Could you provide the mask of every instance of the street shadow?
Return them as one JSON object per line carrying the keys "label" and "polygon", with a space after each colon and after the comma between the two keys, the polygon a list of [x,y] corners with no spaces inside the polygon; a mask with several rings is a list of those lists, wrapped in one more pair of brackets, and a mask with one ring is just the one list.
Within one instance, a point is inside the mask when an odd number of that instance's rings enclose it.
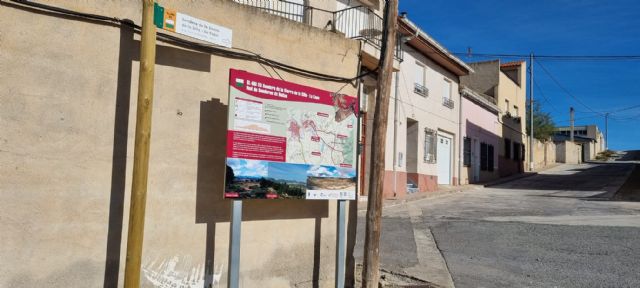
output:
{"label": "street shadow", "polygon": [[124,205],[126,175],[129,122],[133,54],[138,47],[134,45],[134,32],[132,28],[127,26],[120,26],[120,45],[119,49],[116,100],[114,120],[114,128],[111,179],[108,225],[105,266],[103,285],[106,288],[116,288],[118,285],[118,276],[120,268],[120,262]]}
{"label": "street shadow", "polygon": [[[122,251],[122,234],[125,194],[126,188],[128,135],[129,131],[129,118],[131,110],[131,97],[132,91],[131,86],[133,62],[139,61],[140,53],[140,41],[134,39],[135,30],[132,25],[121,25],[120,30],[117,83],[115,102],[112,162],[108,225],[105,266],[103,287],[113,288],[118,287],[118,276],[120,269],[120,258]],[[156,45],[156,65],[166,66],[204,72],[210,72],[210,55],[168,46]],[[130,24],[134,23],[129,20],[123,20]]]}
{"label": "street shadow", "polygon": [[636,164],[630,176],[623,186],[620,188],[611,200],[614,201],[629,201],[636,202],[640,201],[640,164]]}
{"label": "street shadow", "polygon": [[[550,173],[543,173],[509,182],[492,186],[492,188],[499,189],[520,190],[524,193],[532,193],[531,197],[570,198],[591,201],[607,201],[612,199],[620,187],[626,182],[634,178],[633,176],[623,179],[629,172],[632,168],[633,164],[623,163],[607,163],[605,164],[581,164],[588,167],[571,169]],[[535,194],[530,192],[536,190],[553,191],[547,194]]]}
{"label": "street shadow", "polygon": [[356,247],[357,238],[358,212],[358,199],[353,201],[349,201],[348,212],[347,228],[346,235],[346,246],[347,246],[345,251],[346,255],[345,264],[345,287],[355,287],[356,283],[355,275],[356,273],[356,262],[354,254]]}
{"label": "street shadow", "polygon": [[[499,168],[500,177],[505,177],[525,172],[524,171],[524,153],[526,153],[523,143],[518,142],[513,139],[509,139],[505,136],[504,140],[509,140],[504,142],[502,149],[497,150],[499,164]],[[502,125],[502,131],[510,131],[503,133],[506,135],[515,133],[519,135],[525,132],[520,129],[520,121],[523,119],[517,120],[511,116],[503,115],[500,121]],[[510,146],[508,149],[510,155],[506,155],[506,145]],[[500,153],[504,153],[501,157]]]}
{"label": "street shadow", "polygon": [[624,151],[624,155],[614,160],[617,161],[640,161],[640,150],[631,150],[627,151]]}

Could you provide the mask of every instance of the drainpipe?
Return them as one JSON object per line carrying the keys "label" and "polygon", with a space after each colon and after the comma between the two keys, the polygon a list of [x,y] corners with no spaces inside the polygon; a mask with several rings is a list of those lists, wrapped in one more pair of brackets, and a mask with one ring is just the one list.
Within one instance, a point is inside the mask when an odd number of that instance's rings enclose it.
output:
{"label": "drainpipe", "polygon": [[462,132],[462,116],[463,102],[463,98],[462,94],[459,89],[459,121],[459,134],[458,148],[459,152],[458,179],[458,185],[460,186],[462,182],[461,179],[462,163],[463,165],[464,150],[463,152],[464,146]]}
{"label": "drainpipe", "polygon": [[399,82],[399,73],[397,70],[395,73],[395,83],[394,114],[394,118],[393,151],[393,172],[394,176],[393,189],[394,198],[397,194],[397,140],[398,118],[398,104]]}

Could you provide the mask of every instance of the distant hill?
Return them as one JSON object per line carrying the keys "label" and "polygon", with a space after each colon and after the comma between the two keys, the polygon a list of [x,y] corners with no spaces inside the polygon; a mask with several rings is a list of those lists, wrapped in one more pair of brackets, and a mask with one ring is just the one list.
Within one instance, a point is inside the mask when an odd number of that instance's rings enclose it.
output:
{"label": "distant hill", "polygon": [[307,189],[314,190],[346,190],[355,189],[356,182],[356,178],[342,178],[320,177],[313,177],[309,176],[307,179]]}
{"label": "distant hill", "polygon": [[304,185],[307,183],[304,181],[297,181],[293,180],[279,179],[268,177],[270,178],[264,178],[266,179],[275,182],[285,183],[290,184],[295,184]]}

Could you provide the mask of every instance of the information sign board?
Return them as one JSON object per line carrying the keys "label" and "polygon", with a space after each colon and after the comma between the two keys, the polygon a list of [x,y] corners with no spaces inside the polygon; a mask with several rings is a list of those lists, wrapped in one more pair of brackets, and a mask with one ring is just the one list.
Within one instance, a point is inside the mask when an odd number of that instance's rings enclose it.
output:
{"label": "information sign board", "polygon": [[353,200],[356,196],[357,118],[358,112],[357,99],[354,97],[263,76],[244,71],[230,69],[229,93],[225,198],[300,199],[332,199]]}
{"label": "information sign board", "polygon": [[205,21],[176,11],[176,10],[162,7],[156,3],[154,11],[154,22],[157,27],[162,29],[184,35],[207,42],[229,48],[232,48],[232,30],[228,28]]}

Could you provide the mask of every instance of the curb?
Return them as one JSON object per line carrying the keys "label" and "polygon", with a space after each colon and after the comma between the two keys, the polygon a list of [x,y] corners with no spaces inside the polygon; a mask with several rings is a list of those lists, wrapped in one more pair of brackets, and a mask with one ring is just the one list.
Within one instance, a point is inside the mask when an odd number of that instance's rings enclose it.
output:
{"label": "curb", "polygon": [[[382,208],[389,208],[426,199],[430,199],[442,197],[457,193],[478,189],[482,189],[482,185],[472,185],[466,185],[458,186],[461,188],[455,189],[451,189],[443,190],[428,192],[416,192],[421,194],[415,196],[408,199],[407,198],[401,199],[383,199]],[[368,210],[366,205],[367,200],[359,200],[358,210],[359,212]],[[365,205],[360,206],[361,203]]]}

